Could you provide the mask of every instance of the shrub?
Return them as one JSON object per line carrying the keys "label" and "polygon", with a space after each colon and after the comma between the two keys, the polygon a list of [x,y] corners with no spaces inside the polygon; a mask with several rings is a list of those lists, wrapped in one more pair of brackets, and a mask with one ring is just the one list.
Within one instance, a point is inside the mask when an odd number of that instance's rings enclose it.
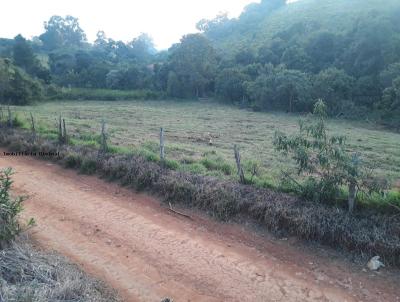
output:
{"label": "shrub", "polygon": [[80,172],[84,174],[90,175],[95,173],[97,169],[97,164],[96,160],[91,159],[87,158],[85,158],[82,162],[81,166],[80,167]]}
{"label": "shrub", "polygon": [[[22,227],[18,221],[18,216],[22,209],[22,204],[24,199],[22,197],[12,198],[10,195],[10,191],[12,183],[13,183],[11,177],[13,173],[11,168],[7,168],[0,171],[0,248],[2,248],[6,245],[12,240],[22,231]],[[27,224],[29,225],[33,224],[33,219]]]}
{"label": "shrub", "polygon": [[76,168],[81,166],[82,162],[82,158],[77,154],[67,154],[64,160],[64,166],[67,168]]}
{"label": "shrub", "polygon": [[307,199],[323,201],[329,201],[336,200],[341,193],[342,186],[348,186],[348,203],[349,211],[352,212],[357,195],[357,191],[365,189],[369,193],[381,191],[385,187],[380,187],[378,182],[374,181],[369,172],[362,162],[359,154],[346,151],[346,136],[329,136],[325,123],[325,119],[327,115],[326,106],[321,99],[314,105],[314,112],[311,118],[305,121],[300,121],[300,125],[299,134],[292,137],[288,137],[284,134],[276,132],[274,144],[277,150],[281,151],[285,154],[291,153],[297,165],[297,174],[305,176],[305,181],[301,183],[288,173],[284,173],[284,179],[289,183],[293,184],[300,194]]}
{"label": "shrub", "polygon": [[12,123],[13,127],[20,128],[26,128],[27,126],[23,120],[19,117],[20,116],[16,114],[14,117],[14,118]]}

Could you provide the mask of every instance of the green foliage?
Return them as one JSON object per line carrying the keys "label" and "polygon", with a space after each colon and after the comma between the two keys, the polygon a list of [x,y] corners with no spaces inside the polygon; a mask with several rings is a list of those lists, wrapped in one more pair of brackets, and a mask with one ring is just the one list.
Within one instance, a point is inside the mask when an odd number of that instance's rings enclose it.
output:
{"label": "green foliage", "polygon": [[246,178],[249,183],[253,183],[258,176],[260,176],[261,172],[261,163],[257,161],[253,160],[247,160],[243,162],[243,167]]}
{"label": "green foliage", "polygon": [[168,169],[177,170],[178,170],[180,166],[179,162],[175,160],[171,159],[165,159],[163,162],[166,168],[167,167]]}
{"label": "green foliage", "polygon": [[354,77],[347,75],[345,71],[334,68],[329,68],[320,72],[315,78],[313,86],[314,96],[317,97],[322,98],[326,104],[328,108],[327,109],[330,114],[339,114],[343,107],[343,102],[350,101],[352,98],[352,91],[355,81]]}
{"label": "green foliage", "polygon": [[141,156],[145,158],[146,160],[154,162],[159,162],[160,160],[160,158],[158,154],[150,150],[145,147],[143,148],[137,148],[133,150],[134,154],[140,155]]}
{"label": "green foliage", "polygon": [[377,106],[383,113],[382,117],[385,123],[400,130],[400,75],[392,81],[392,85],[384,90],[382,100]]}
{"label": "green foliage", "polygon": [[90,175],[95,173],[97,169],[97,161],[94,159],[90,159],[87,158],[83,159],[81,164],[80,167],[80,172],[84,174]]}
{"label": "green foliage", "polygon": [[209,41],[202,35],[198,34],[190,34],[183,37],[180,44],[178,44],[171,48],[171,55],[169,61],[169,68],[172,73],[169,73],[167,81],[168,91],[171,96],[184,97],[198,97],[206,95],[210,90],[210,86],[214,79],[216,70],[216,53]]}
{"label": "green foliage", "polygon": [[208,156],[200,160],[200,162],[207,170],[212,171],[217,171],[221,172],[225,175],[232,175],[234,170],[232,166],[228,163],[221,157],[217,156]]}
{"label": "green foliage", "polygon": [[78,19],[71,16],[67,16],[64,18],[60,16],[52,16],[48,22],[45,22],[45,32],[39,38],[43,43],[43,47],[48,50],[53,50],[62,47],[79,46],[86,41],[86,36],[84,32],[80,27]]}
{"label": "green foliage", "polygon": [[23,120],[20,118],[18,114],[15,114],[13,120],[12,125],[13,123],[13,127],[20,128],[26,128],[27,130],[28,126],[27,123]]}
{"label": "green foliage", "polygon": [[131,100],[141,100],[156,99],[160,98],[160,94],[156,92],[145,90],[132,90],[134,91],[126,90],[120,90],[98,89],[72,88],[70,89],[63,89],[57,94],[53,97],[54,99],[71,100],[97,100],[108,101]]}
{"label": "green foliage", "polygon": [[310,101],[311,82],[308,75],[298,70],[289,70],[281,66],[276,68],[269,68],[254,80],[246,83],[246,89],[250,99],[252,108],[263,110],[283,110],[288,112],[301,111],[308,111],[310,107]]}
{"label": "green foliage", "polygon": [[64,166],[67,168],[78,168],[80,167],[82,163],[82,159],[80,155],[75,153],[68,153],[64,159]]}
{"label": "green foliage", "polygon": [[218,75],[216,79],[216,95],[220,97],[221,99],[235,103],[242,101],[246,94],[245,85],[246,81],[250,80],[250,77],[238,68],[229,68],[221,70]]}
{"label": "green foliage", "polygon": [[25,105],[31,103],[31,102],[40,100],[42,97],[42,86],[40,82],[30,77],[29,75],[19,68],[13,65],[9,60],[5,59],[0,59],[0,103],[8,103],[16,105]]}
{"label": "green foliage", "polygon": [[[296,163],[297,167],[297,174],[304,176],[304,181],[301,183],[288,173],[284,172],[284,178],[287,183],[292,183],[305,198],[312,200],[324,202],[331,202],[336,200],[340,196],[342,186],[347,186],[370,192],[381,192],[385,188],[377,184],[374,180],[369,172],[362,162],[359,154],[346,151],[346,136],[330,136],[326,127],[327,108],[324,102],[320,100],[314,105],[314,112],[312,118],[305,121],[300,121],[299,134],[289,137],[281,133],[276,133],[274,144],[277,150],[286,154],[290,154]],[[351,211],[353,207],[349,205]]]}
{"label": "green foliage", "polygon": [[[11,186],[13,182],[11,178],[13,172],[11,168],[10,168],[0,170],[0,248],[2,248],[9,242],[15,238],[23,229],[18,220],[18,216],[22,210],[22,204],[24,199],[21,197],[12,198],[10,195]],[[32,219],[27,225],[31,225],[35,222]]]}
{"label": "green foliage", "polygon": [[[259,3],[253,3],[246,7],[239,18],[229,19],[226,14],[221,14],[212,20],[202,20],[196,25],[202,33],[185,35],[167,51],[157,52],[150,36],[144,33],[126,43],[108,38],[104,32],[98,32],[96,42],[89,44],[77,18],[54,16],[45,24],[45,31],[38,39],[30,41],[19,35],[13,40],[0,40],[0,53],[10,58],[31,77],[38,78],[47,85],[44,90],[49,98],[55,99],[108,100],[157,99],[166,95],[173,98],[186,98],[217,97],[227,102],[263,111],[278,110],[289,112],[311,112],[314,100],[321,98],[327,103],[329,115],[361,118],[365,117],[377,119],[388,126],[398,128],[400,124],[397,102],[395,79],[400,76],[400,8],[398,0],[387,0],[383,6],[379,0],[323,0],[305,0],[288,3],[283,0],[264,0]],[[40,83],[19,72],[9,74],[0,68],[0,87],[10,86],[8,97],[16,104],[26,104],[40,97]],[[4,102],[5,89],[0,89],[0,101]]]}

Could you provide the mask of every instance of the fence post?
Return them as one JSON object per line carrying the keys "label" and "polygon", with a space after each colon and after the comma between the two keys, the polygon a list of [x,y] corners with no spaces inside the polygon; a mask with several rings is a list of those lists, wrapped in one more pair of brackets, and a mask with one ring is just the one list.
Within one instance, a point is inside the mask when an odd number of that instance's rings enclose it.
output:
{"label": "fence post", "polygon": [[7,107],[8,113],[8,121],[7,123],[9,128],[12,128],[13,127],[12,116],[11,110],[9,106]]}
{"label": "fence post", "polygon": [[58,126],[59,133],[58,134],[58,140],[59,144],[62,144],[63,142],[63,135],[62,122],[62,118],[60,113],[59,117]]}
{"label": "fence post", "polygon": [[243,184],[245,184],[245,178],[243,169],[241,163],[241,158],[239,150],[237,146],[238,145],[234,145],[234,154],[237,167],[237,171],[239,178],[239,182]]}
{"label": "fence post", "polygon": [[348,209],[349,213],[352,213],[354,209],[356,196],[356,183],[355,181],[351,181],[349,184],[349,188],[348,203]]}
{"label": "fence post", "polygon": [[108,150],[107,144],[107,140],[106,129],[105,131],[106,124],[104,120],[102,120],[101,125],[101,137],[99,154],[105,154]]}
{"label": "fence post", "polygon": [[4,118],[3,109],[4,108],[0,107],[0,129],[2,126],[3,120]]}
{"label": "fence post", "polygon": [[65,145],[68,141],[66,129],[66,126],[65,119],[61,120],[63,121],[63,142]]}
{"label": "fence post", "polygon": [[163,161],[165,158],[165,154],[164,137],[164,130],[161,126],[160,131],[160,159]]}
{"label": "fence post", "polygon": [[30,111],[31,124],[32,138],[32,142],[35,143],[36,139],[36,132],[34,119],[32,114]]}

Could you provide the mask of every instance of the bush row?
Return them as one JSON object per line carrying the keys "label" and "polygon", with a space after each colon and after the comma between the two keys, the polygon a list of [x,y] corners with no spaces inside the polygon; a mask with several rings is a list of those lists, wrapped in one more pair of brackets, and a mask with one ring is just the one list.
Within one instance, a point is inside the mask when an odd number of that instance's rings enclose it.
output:
{"label": "bush row", "polygon": [[61,90],[54,92],[51,99],[60,100],[87,100],[108,101],[131,100],[140,100],[159,99],[162,97],[161,93],[149,90],[121,90],[99,89],[73,88],[68,89],[63,87]]}

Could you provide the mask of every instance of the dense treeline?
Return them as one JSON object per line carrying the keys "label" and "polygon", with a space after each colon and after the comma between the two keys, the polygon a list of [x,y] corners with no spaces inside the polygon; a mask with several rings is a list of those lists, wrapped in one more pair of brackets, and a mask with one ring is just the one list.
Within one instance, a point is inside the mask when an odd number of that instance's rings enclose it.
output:
{"label": "dense treeline", "polygon": [[[94,43],[88,43],[84,32],[76,18],[55,16],[45,23],[45,30],[43,34],[29,41],[19,35],[12,40],[0,39],[0,55],[10,59],[1,63],[1,86],[11,82],[3,79],[13,78],[14,85],[26,86],[22,81],[29,81],[35,89],[26,88],[30,95],[11,96],[3,91],[0,96],[2,100],[22,104],[39,97],[38,92],[55,93],[59,87],[94,88],[122,90],[154,90],[170,97],[186,98],[214,96],[227,102],[260,110],[281,110],[289,112],[309,112],[316,99],[321,98],[326,102],[330,114],[334,116],[342,115],[355,116],[372,115],[393,126],[400,127],[400,29],[400,3],[391,0],[383,5],[377,0],[325,1],[301,0],[293,4],[286,4],[284,0],[264,0],[257,4],[250,4],[238,19],[230,19],[225,15],[221,15],[212,20],[202,20],[197,24],[200,34],[188,34],[167,51],[157,52],[151,39],[146,33],[126,43],[107,38],[104,32],[100,31]],[[36,85],[46,87],[37,90]]]}

